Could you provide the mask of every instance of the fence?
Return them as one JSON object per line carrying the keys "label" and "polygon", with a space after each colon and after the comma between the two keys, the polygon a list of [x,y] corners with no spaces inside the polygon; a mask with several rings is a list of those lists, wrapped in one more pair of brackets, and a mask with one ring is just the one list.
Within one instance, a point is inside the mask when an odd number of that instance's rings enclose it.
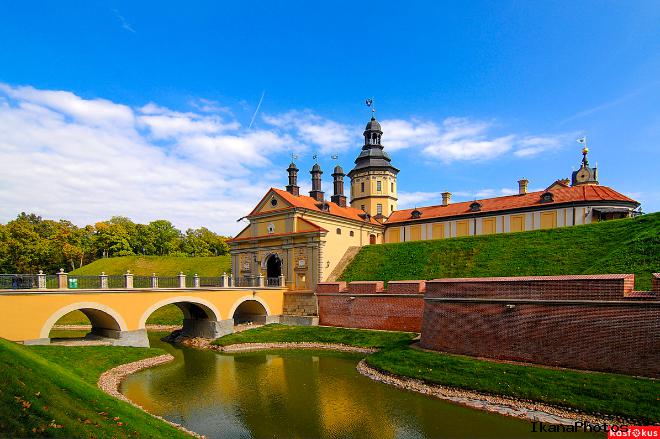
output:
{"label": "fence", "polygon": [[53,275],[41,273],[37,274],[0,274],[0,290],[23,289],[128,289],[135,288],[142,289],[163,288],[167,289],[178,288],[223,288],[236,287],[279,288],[285,285],[283,276],[268,278],[261,276],[251,276],[235,278],[226,274],[216,277],[187,276],[182,273],[176,276],[169,276],[159,277],[154,274],[150,276],[137,276],[128,272],[122,275],[107,275],[103,272],[99,275],[70,275],[62,270],[57,274]]}

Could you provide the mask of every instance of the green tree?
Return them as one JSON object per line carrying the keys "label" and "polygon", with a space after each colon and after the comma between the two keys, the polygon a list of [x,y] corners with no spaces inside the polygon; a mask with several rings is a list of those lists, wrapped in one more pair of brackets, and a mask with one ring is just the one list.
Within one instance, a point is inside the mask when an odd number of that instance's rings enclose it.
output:
{"label": "green tree", "polygon": [[122,224],[113,224],[109,222],[100,222],[95,224],[96,233],[95,234],[95,245],[97,252],[100,257],[123,256],[128,256],[134,254],[129,242],[130,236]]}
{"label": "green tree", "polygon": [[157,255],[172,255],[176,253],[180,250],[181,232],[172,225],[172,223],[166,220],[154,220],[147,225],[153,236],[153,246]]}
{"label": "green tree", "polygon": [[188,229],[183,237],[182,241],[181,250],[188,256],[211,256],[212,254],[209,243],[204,240],[203,238],[201,229]]}

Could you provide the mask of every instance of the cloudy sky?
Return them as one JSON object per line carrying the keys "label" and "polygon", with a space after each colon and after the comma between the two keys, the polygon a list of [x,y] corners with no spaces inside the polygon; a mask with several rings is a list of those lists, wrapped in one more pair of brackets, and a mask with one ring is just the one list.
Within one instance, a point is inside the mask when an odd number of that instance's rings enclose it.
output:
{"label": "cloudy sky", "polygon": [[347,172],[360,149],[362,131],[371,114],[363,99],[372,97],[384,131],[383,143],[399,169],[400,208],[436,204],[446,189],[459,201],[514,193],[517,179],[527,177],[533,189],[544,188],[557,178],[568,177],[581,159],[576,137],[588,135],[591,163],[598,163],[601,182],[641,201],[645,211],[660,211],[660,182],[656,170],[660,154],[660,6],[657,2],[556,2],[545,4],[506,2],[445,6],[429,3],[374,2],[319,4],[312,11],[302,3],[197,3],[181,9],[175,3],[85,2],[32,4],[28,1],[0,7],[0,223],[13,219],[21,210],[86,225],[119,214],[140,222],[167,218],[182,228],[206,226],[219,233],[234,234],[242,227],[236,220],[249,212],[269,186],[284,187],[291,154],[297,154],[303,189],[309,190],[309,171],[315,153],[325,173],[324,188],[329,195],[334,154]]}

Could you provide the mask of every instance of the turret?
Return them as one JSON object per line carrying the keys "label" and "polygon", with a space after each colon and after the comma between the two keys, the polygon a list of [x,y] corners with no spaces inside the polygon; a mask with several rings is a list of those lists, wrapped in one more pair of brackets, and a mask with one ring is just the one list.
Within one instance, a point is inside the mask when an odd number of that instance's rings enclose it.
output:
{"label": "turret", "polygon": [[320,202],[323,202],[324,198],[324,193],[322,190],[322,184],[321,179],[322,171],[318,163],[314,164],[310,173],[312,177],[312,189],[309,193],[310,196]]}
{"label": "turret", "polygon": [[346,197],[344,194],[344,184],[343,179],[345,175],[342,168],[338,165],[334,168],[333,177],[333,185],[334,193],[331,198],[331,201],[342,207],[346,207]]}
{"label": "turret", "polygon": [[287,169],[288,175],[288,179],[289,183],[286,187],[286,191],[290,193],[295,196],[299,196],[299,187],[297,184],[297,174],[299,170],[296,166],[294,162],[292,162]]}

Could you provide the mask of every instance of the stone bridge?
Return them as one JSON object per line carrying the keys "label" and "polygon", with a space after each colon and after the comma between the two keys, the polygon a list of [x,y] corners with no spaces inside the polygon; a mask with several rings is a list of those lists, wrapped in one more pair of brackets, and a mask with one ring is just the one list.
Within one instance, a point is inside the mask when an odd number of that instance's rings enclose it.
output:
{"label": "stone bridge", "polygon": [[91,322],[92,334],[111,340],[114,345],[144,347],[149,346],[145,324],[151,313],[166,305],[174,304],[180,308],[184,316],[183,333],[190,336],[214,338],[233,332],[234,321],[278,322],[283,309],[284,287],[231,287],[223,288],[184,288],[82,289],[0,290],[0,337],[27,344],[50,344],[49,334],[54,324],[63,316],[75,310],[83,312]]}

